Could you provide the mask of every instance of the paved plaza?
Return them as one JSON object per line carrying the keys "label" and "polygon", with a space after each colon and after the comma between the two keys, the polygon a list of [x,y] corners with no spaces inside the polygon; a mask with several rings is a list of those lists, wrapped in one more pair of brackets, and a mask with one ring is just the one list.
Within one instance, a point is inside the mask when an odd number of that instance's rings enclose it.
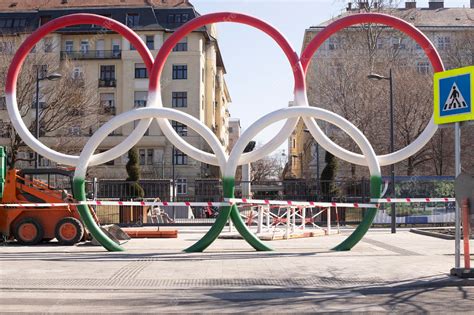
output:
{"label": "paved plaza", "polygon": [[124,245],[128,251],[120,253],[105,252],[102,248],[83,244],[73,247],[63,247],[53,244],[31,247],[22,247],[11,244],[0,247],[0,313],[17,312],[133,313],[180,312],[410,312],[463,313],[474,310],[474,288],[471,281],[452,278],[448,274],[454,263],[454,241],[435,238],[411,233],[407,230],[399,230],[395,236],[385,229],[373,229],[351,252],[336,252],[329,250],[345,237],[341,235],[269,242],[275,252],[255,252],[242,240],[218,240],[204,253],[187,254],[181,251],[196,241],[203,233],[202,228],[188,228],[180,231],[179,239],[132,240]]}

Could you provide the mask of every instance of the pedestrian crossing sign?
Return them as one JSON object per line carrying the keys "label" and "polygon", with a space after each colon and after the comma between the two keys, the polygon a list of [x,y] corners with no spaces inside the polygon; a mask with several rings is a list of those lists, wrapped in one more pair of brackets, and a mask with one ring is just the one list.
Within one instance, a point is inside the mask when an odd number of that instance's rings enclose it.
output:
{"label": "pedestrian crossing sign", "polygon": [[474,111],[473,107],[474,91],[474,66],[467,67],[435,73],[434,78],[434,119],[436,124],[443,124],[459,122],[463,121],[474,120]]}

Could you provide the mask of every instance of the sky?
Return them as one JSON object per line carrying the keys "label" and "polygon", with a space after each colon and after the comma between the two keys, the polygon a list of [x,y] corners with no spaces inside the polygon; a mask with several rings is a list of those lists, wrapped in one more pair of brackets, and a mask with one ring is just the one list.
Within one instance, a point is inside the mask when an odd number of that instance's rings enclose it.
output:
{"label": "sky", "polygon": [[[278,46],[265,34],[250,27],[233,23],[221,23],[217,25],[219,42],[227,72],[226,80],[232,99],[232,103],[229,108],[232,117],[241,118],[241,125],[244,130],[259,118],[272,111],[288,106],[288,102],[293,99],[293,78],[288,61]],[[228,11],[248,14],[264,20],[272,25],[282,32],[296,51],[300,54],[305,29],[323,22],[340,14],[346,6],[347,1],[343,0],[190,0],[200,14]],[[260,133],[255,140],[260,144],[269,141],[283,123],[279,123],[267,128]],[[445,7],[469,7],[469,0],[445,0]],[[428,7],[428,0],[421,1],[417,0],[417,7]],[[280,149],[285,149],[288,145],[284,143]]]}

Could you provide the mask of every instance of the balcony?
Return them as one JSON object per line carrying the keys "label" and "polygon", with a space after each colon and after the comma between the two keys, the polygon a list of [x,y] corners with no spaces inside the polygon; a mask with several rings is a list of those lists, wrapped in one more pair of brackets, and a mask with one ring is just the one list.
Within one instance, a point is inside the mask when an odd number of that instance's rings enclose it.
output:
{"label": "balcony", "polygon": [[113,106],[105,106],[101,108],[100,113],[100,114],[107,115],[116,115],[116,108]]}
{"label": "balcony", "polygon": [[87,51],[61,51],[60,56],[61,60],[67,59],[77,60],[81,60],[104,59],[121,59],[121,50],[91,50]]}
{"label": "balcony", "polygon": [[118,82],[114,79],[109,79],[105,80],[99,79],[99,87],[116,87],[117,83]]}

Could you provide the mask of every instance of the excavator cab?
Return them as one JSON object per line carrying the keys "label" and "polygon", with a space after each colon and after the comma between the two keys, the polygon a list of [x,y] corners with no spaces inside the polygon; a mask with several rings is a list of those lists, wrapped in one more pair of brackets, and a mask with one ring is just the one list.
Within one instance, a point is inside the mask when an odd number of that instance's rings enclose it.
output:
{"label": "excavator cab", "polygon": [[[24,169],[17,172],[19,180],[25,179],[24,184],[36,184],[41,183],[41,185],[37,185],[37,189],[47,192],[50,194],[55,195],[55,197],[63,199],[64,201],[73,199],[73,171],[57,168],[51,169]],[[28,201],[34,203],[45,203],[46,201],[39,198],[35,195],[26,193],[22,195]]]}

